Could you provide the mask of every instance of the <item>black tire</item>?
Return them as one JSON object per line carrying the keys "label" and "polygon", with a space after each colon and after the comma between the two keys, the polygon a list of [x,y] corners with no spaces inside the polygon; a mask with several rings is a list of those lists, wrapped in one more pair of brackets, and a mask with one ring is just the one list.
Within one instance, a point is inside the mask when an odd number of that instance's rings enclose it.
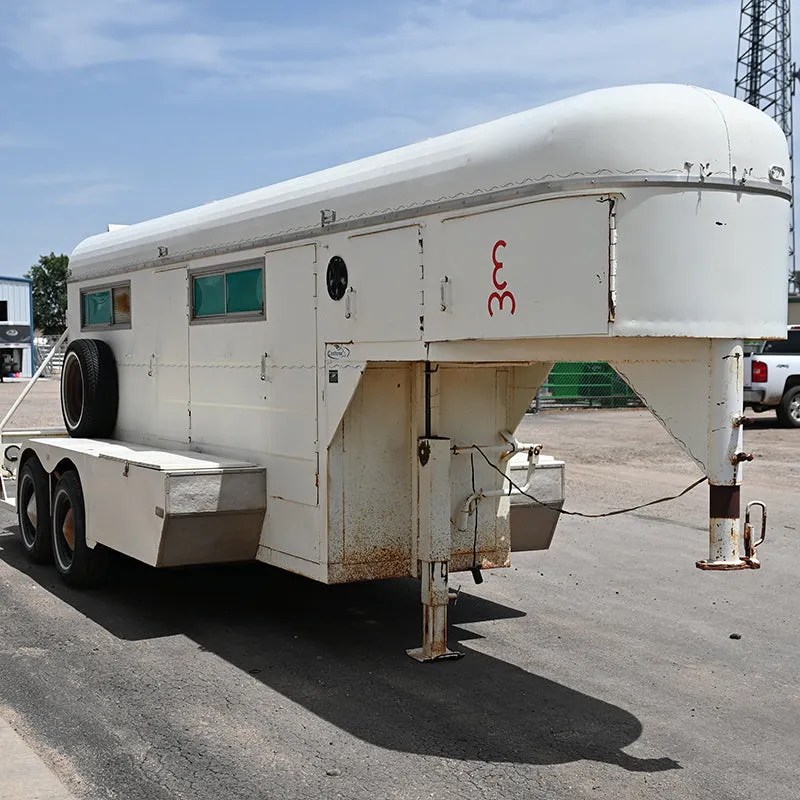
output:
{"label": "black tire", "polygon": [[110,347],[103,341],[92,339],[77,339],[70,343],[65,354],[61,378],[61,406],[65,425],[70,436],[81,438],[108,438],[112,436],[116,423],[118,408],[118,384],[116,363]]}
{"label": "black tire", "polygon": [[53,562],[51,533],[49,477],[36,456],[30,456],[17,473],[17,508],[19,528],[19,538],[23,548],[31,561],[41,564]]}
{"label": "black tire", "polygon": [[83,492],[77,472],[70,470],[62,474],[54,489],[52,507],[52,548],[55,566],[67,584],[76,588],[93,588],[99,586],[105,579],[110,561],[110,552],[99,544],[92,549],[86,544],[85,508]]}
{"label": "black tire", "polygon": [[776,414],[779,422],[782,426],[787,427],[800,428],[800,386],[796,386],[786,391],[783,396],[779,405],[776,409]]}

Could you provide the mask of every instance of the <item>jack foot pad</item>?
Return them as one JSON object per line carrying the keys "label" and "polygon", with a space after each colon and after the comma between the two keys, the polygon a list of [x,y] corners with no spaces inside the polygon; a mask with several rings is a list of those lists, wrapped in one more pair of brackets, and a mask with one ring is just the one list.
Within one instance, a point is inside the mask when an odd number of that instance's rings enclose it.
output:
{"label": "jack foot pad", "polygon": [[422,647],[406,650],[408,656],[421,663],[431,663],[446,660],[455,660],[463,657],[464,653],[457,651],[446,650],[445,652],[439,655],[430,657],[425,657],[423,653],[423,649]]}
{"label": "jack foot pad", "polygon": [[706,560],[695,562],[698,569],[710,571],[726,571],[750,569],[759,569],[761,565],[758,559],[754,557],[747,557],[731,562],[722,561],[712,562]]}

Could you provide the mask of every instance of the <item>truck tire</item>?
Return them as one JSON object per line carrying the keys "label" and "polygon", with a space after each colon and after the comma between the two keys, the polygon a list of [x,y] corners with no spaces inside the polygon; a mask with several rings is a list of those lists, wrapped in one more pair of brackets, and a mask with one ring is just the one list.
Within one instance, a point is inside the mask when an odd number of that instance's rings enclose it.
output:
{"label": "truck tire", "polygon": [[51,535],[49,477],[36,456],[32,456],[26,460],[19,471],[17,479],[17,508],[19,528],[19,536],[22,546],[30,560],[36,563],[43,564],[52,562],[52,540]]}
{"label": "truck tire", "polygon": [[61,378],[61,406],[65,425],[70,436],[81,438],[107,438],[112,436],[116,423],[118,407],[118,384],[116,363],[110,347],[103,341],[92,339],[77,339],[70,344],[65,353]]}
{"label": "truck tire", "polygon": [[78,474],[73,470],[68,470],[62,474],[54,489],[52,508],[52,547],[55,565],[64,580],[67,584],[76,588],[91,588],[99,586],[106,577],[110,561],[110,552],[99,544],[92,548],[87,545],[85,534],[85,508],[83,492]]}
{"label": "truck tire", "polygon": [[800,386],[795,386],[787,391],[783,396],[780,403],[776,409],[776,415],[780,424],[785,427],[792,427],[796,428],[800,427]]}

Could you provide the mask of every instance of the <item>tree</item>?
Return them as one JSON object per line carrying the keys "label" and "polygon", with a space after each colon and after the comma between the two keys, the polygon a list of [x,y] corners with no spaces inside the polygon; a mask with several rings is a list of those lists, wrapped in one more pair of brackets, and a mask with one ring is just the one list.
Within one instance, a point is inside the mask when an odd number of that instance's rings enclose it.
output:
{"label": "tree", "polygon": [[59,335],[66,329],[67,281],[69,274],[69,256],[62,254],[57,256],[52,252],[47,256],[40,256],[39,263],[31,267],[24,277],[32,279],[34,327],[45,335]]}

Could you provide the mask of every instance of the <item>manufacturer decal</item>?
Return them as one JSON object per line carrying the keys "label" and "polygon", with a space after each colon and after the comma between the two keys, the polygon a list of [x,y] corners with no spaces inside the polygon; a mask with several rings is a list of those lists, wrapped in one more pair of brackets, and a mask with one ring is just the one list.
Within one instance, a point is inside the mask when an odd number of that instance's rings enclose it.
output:
{"label": "manufacturer decal", "polygon": [[332,345],[327,350],[327,357],[331,359],[344,359],[350,357],[350,349],[342,345]]}

